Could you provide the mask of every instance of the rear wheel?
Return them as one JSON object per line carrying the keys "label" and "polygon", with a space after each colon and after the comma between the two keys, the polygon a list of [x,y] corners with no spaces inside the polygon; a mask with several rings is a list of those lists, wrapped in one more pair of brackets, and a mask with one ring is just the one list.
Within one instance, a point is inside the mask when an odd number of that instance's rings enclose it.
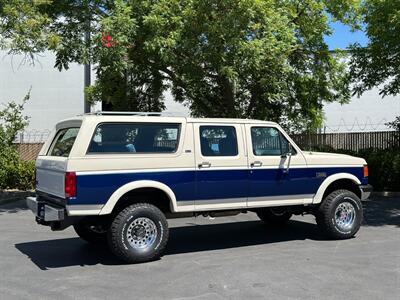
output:
{"label": "rear wheel", "polygon": [[363,214],[361,201],[354,193],[347,190],[337,190],[328,195],[321,204],[316,215],[316,220],[318,225],[327,236],[334,239],[345,239],[353,237],[358,231],[361,225]]}
{"label": "rear wheel", "polygon": [[291,217],[292,215],[291,211],[287,208],[283,207],[276,207],[274,208],[267,208],[259,209],[256,213],[259,218],[263,221],[268,224],[275,225],[283,225],[287,223]]}
{"label": "rear wheel", "polygon": [[73,225],[75,231],[78,235],[78,236],[84,240],[89,243],[96,244],[106,244],[107,242],[107,231],[103,226],[84,223],[79,223]]}
{"label": "rear wheel", "polygon": [[138,203],[130,206],[121,211],[115,218],[112,223],[108,235],[108,240],[110,249],[116,256],[125,261],[131,263],[145,262],[157,259],[161,256],[167,244],[169,233],[167,221],[164,214],[156,207],[147,203]]}

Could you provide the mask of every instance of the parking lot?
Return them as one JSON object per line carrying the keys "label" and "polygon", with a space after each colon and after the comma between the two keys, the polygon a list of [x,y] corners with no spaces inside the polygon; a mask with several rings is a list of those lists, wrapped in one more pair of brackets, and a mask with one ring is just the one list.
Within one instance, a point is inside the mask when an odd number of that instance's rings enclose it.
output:
{"label": "parking lot", "polygon": [[89,245],[76,237],[71,228],[61,232],[52,232],[46,227],[36,225],[32,214],[19,203],[0,206],[0,299],[73,299],[77,298],[92,299],[149,299],[249,299],[253,298],[280,299],[400,299],[400,198],[383,198],[364,202],[364,223],[356,238],[343,241],[327,241],[318,231],[312,216],[294,217],[286,228],[266,228],[253,213],[215,219],[197,218],[170,220],[170,239],[167,252],[162,259],[154,262],[136,265],[125,265],[118,261],[105,249]]}

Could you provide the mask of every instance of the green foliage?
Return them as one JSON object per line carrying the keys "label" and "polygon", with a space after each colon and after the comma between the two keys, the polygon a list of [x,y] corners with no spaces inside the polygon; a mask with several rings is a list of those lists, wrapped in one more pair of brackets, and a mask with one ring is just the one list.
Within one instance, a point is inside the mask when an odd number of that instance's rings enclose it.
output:
{"label": "green foliage", "polygon": [[394,121],[384,124],[396,131],[395,142],[394,140],[394,145],[400,145],[400,116],[397,116]]}
{"label": "green foliage", "polygon": [[400,149],[392,148],[390,149],[368,149],[362,150],[358,152],[358,156],[365,158],[368,164],[369,168],[369,179],[370,183],[374,186],[374,190],[379,191],[399,191],[400,187],[399,185],[400,181]]}
{"label": "green foliage", "polygon": [[0,150],[0,189],[11,189],[30,190],[34,188],[35,178],[35,161],[23,161],[20,157],[18,151],[14,148],[8,148]]}
{"label": "green foliage", "polygon": [[22,114],[23,108],[26,102],[29,98],[29,92],[20,105],[14,102],[8,103],[0,112],[0,189],[16,188],[24,190],[33,188],[35,175],[35,162],[23,161],[20,157],[16,146],[13,142],[18,132],[23,130],[28,124],[28,118]]}
{"label": "green foliage", "polygon": [[[229,0],[223,1],[201,0],[129,0],[44,1],[0,0],[4,4],[0,12],[0,34],[5,35],[12,52],[35,53],[49,48],[56,53],[56,67],[66,70],[71,62],[85,63],[90,62],[97,66],[97,82],[86,91],[91,101],[103,101],[112,103],[115,110],[142,110],[151,111],[164,109],[163,92],[170,88],[176,100],[190,107],[193,115],[213,117],[242,117],[274,120],[295,131],[304,128],[312,129],[318,127],[323,120],[322,107],[325,102],[349,102],[349,77],[339,52],[330,52],[323,38],[332,32],[329,23],[331,18],[356,26],[360,0]],[[27,22],[31,18],[36,25],[31,33]]]}
{"label": "green foliage", "polygon": [[28,124],[28,117],[23,116],[22,112],[25,104],[30,98],[30,92],[23,99],[21,104],[17,104],[16,102],[9,102],[4,109],[0,110],[0,149],[5,149],[10,147],[14,147],[13,142],[18,132],[23,130]]}
{"label": "green foliage", "polygon": [[382,96],[399,94],[400,90],[400,50],[399,46],[400,30],[400,1],[388,0],[365,0],[362,9],[362,20],[366,25],[366,33],[369,39],[368,47],[363,47],[356,43],[352,48],[351,72],[352,76],[356,82],[354,90],[358,95],[378,85]]}

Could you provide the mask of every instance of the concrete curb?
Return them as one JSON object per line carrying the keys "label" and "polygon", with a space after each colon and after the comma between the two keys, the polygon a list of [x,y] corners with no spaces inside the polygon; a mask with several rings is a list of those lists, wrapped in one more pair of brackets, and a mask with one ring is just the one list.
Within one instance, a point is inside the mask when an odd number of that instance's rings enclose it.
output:
{"label": "concrete curb", "polygon": [[374,197],[374,196],[383,197],[400,197],[400,192],[386,191],[382,191],[380,192],[372,192],[371,196]]}
{"label": "concrete curb", "polygon": [[0,190],[0,205],[2,205],[23,200],[27,197],[30,196],[34,195],[36,193],[33,191],[29,191],[11,190]]}

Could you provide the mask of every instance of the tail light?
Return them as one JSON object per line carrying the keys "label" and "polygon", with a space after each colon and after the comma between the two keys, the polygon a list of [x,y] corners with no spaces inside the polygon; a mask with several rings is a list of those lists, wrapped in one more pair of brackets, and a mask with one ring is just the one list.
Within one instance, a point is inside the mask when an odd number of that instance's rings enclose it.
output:
{"label": "tail light", "polygon": [[65,197],[69,198],[74,197],[76,197],[77,192],[76,185],[76,173],[74,172],[66,172],[65,177]]}
{"label": "tail light", "polygon": [[363,170],[364,177],[368,177],[369,175],[368,165],[364,165]]}

